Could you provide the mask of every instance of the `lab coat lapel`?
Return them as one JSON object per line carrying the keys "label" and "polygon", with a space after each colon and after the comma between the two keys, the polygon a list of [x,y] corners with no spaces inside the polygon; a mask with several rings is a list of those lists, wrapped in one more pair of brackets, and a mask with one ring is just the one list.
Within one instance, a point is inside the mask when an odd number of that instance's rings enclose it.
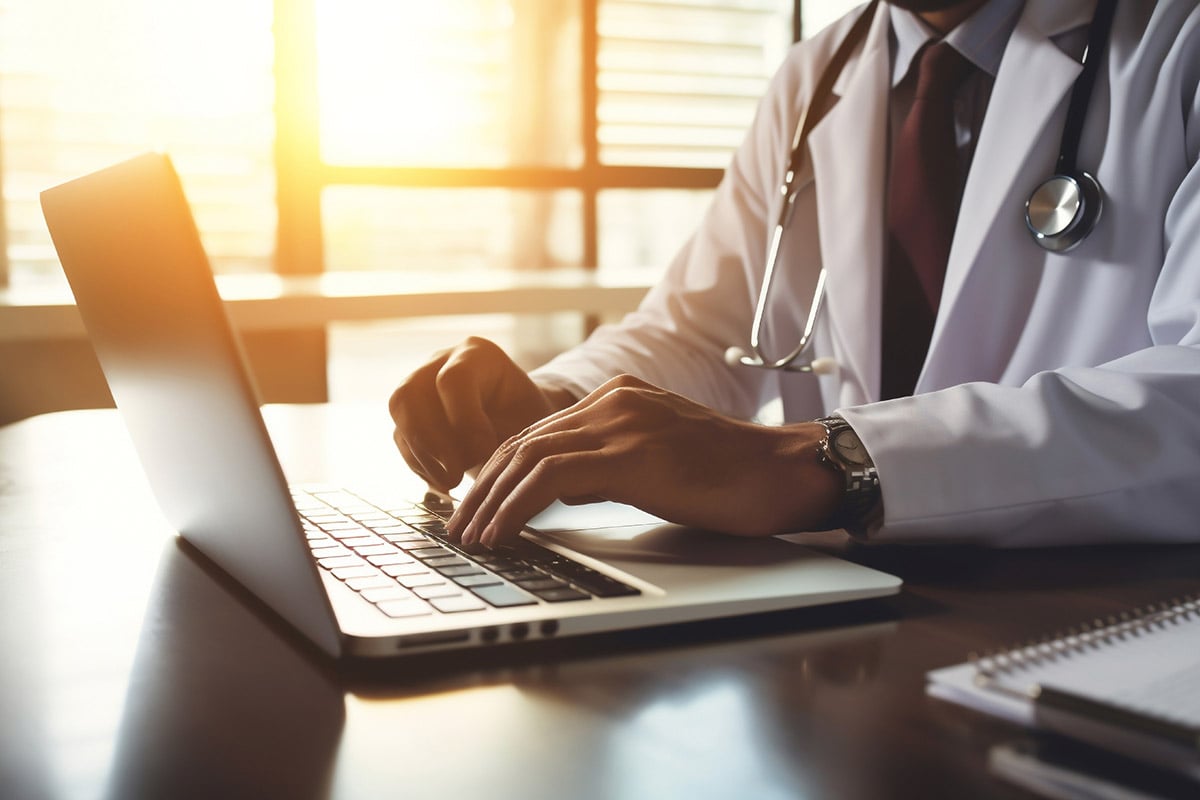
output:
{"label": "lab coat lapel", "polygon": [[1081,67],[1075,59],[1061,51],[1050,38],[1090,21],[1095,1],[1029,0],[1009,41],[997,75],[967,181],[944,282],[941,303],[925,369],[916,387],[918,392],[956,382],[955,376],[938,374],[939,349],[954,348],[961,332],[948,328],[957,304],[971,300],[963,288],[973,271],[986,269],[990,254],[982,247],[993,231],[1006,233],[1005,241],[1024,234],[1023,203],[1036,184],[1052,175],[1053,158],[1044,166],[1045,154],[1057,154],[1062,132],[1061,112]]}
{"label": "lab coat lapel", "polygon": [[879,396],[880,331],[883,231],[883,198],[887,163],[889,34],[888,10],[884,5],[877,14],[860,55],[846,67],[833,89],[840,98],[810,134],[809,144],[814,170],[822,264],[827,268],[826,315],[832,350],[841,368],[840,405],[860,404]]}

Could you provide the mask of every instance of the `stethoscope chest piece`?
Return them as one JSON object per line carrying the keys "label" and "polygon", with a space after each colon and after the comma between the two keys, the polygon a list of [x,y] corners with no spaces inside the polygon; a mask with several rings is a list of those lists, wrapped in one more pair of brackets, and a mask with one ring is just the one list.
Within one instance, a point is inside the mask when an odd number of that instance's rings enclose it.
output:
{"label": "stethoscope chest piece", "polygon": [[1092,231],[1100,217],[1103,203],[1101,187],[1094,177],[1086,172],[1080,171],[1073,174],[1056,174],[1039,185],[1026,203],[1026,224],[1038,245],[1051,252],[1065,252],[1075,247]]}

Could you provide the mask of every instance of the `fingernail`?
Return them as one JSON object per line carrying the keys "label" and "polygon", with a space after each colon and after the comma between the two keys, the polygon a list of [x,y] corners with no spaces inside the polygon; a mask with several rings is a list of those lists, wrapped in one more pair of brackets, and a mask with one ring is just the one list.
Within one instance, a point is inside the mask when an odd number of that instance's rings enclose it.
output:
{"label": "fingernail", "polygon": [[494,522],[489,522],[478,539],[483,546],[490,548],[495,544],[498,534],[497,528]]}

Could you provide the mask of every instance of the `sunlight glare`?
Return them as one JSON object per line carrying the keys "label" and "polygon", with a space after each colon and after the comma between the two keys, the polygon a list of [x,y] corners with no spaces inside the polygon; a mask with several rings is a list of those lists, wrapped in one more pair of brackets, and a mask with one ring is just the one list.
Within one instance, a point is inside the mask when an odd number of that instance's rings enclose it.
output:
{"label": "sunlight glare", "polygon": [[506,0],[452,0],[431,3],[406,0],[317,0],[317,40],[321,151],[327,163],[429,165],[462,162],[468,152],[477,163],[480,131],[503,130],[504,99],[507,89],[508,36],[496,35],[513,27],[513,10]]}

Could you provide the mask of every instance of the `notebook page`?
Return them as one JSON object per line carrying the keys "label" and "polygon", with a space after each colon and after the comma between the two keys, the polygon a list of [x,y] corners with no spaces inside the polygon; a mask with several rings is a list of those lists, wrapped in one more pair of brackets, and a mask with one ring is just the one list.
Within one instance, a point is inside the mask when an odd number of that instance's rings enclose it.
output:
{"label": "notebook page", "polygon": [[[1046,729],[1179,772],[1200,783],[1200,753],[1191,732],[1200,728],[1200,597],[1139,611],[1119,621],[996,654],[929,673],[927,694],[1027,726]],[[1035,689],[1055,689],[1096,704],[1092,708],[1031,700]]]}
{"label": "notebook page", "polygon": [[992,660],[997,684],[1023,692],[1036,685],[1054,687],[1142,713],[1200,727],[1200,616],[1176,616],[1170,621],[1153,622],[1139,621],[1118,628],[1119,633],[1064,637],[1034,648],[1026,648]]}

